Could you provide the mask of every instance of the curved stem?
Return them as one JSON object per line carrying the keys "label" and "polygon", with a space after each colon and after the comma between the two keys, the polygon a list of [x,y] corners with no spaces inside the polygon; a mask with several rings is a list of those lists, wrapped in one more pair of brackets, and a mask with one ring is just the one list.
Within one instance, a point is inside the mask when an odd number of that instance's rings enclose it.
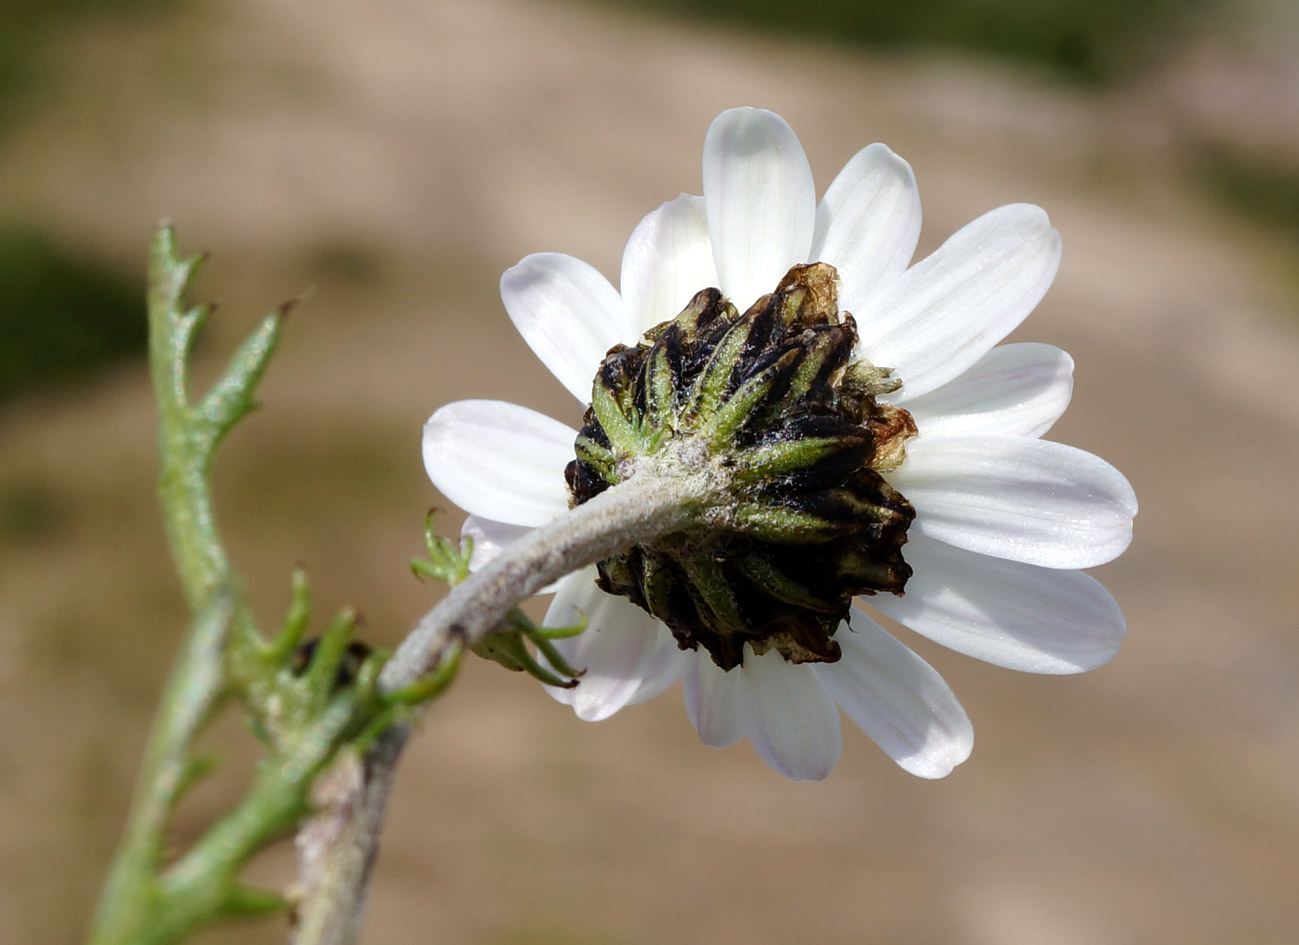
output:
{"label": "curved stem", "polygon": [[[714,489],[705,470],[686,478],[675,478],[644,470],[515,542],[457,586],[417,624],[382,671],[379,684],[387,691],[405,688],[435,667],[444,654],[457,643],[471,643],[498,627],[511,608],[563,576],[634,545],[676,530],[699,517]],[[409,734],[409,723],[394,725],[372,744],[350,798],[333,809],[332,842],[316,847],[302,867],[302,876],[312,877],[300,903],[296,945],[351,945],[359,929],[370,871],[377,850],[383,814],[402,748]]]}
{"label": "curved stem", "polygon": [[470,644],[495,628],[513,607],[561,577],[636,544],[681,528],[685,523],[697,519],[708,494],[705,478],[671,479],[645,472],[613,487],[515,542],[457,586],[436,606],[420,620],[387,663],[380,678],[381,688],[390,691],[411,685],[431,668],[434,659],[455,636]]}

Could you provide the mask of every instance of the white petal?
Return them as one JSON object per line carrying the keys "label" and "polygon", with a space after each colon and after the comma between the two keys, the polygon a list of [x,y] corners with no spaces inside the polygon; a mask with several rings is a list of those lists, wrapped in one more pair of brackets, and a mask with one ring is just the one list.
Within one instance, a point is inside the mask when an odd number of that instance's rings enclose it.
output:
{"label": "white petal", "polygon": [[701,288],[717,287],[718,283],[702,198],[683,194],[674,200],[665,203],[644,218],[632,233],[624,251],[620,284],[624,305],[634,327],[641,332],[676,316]]}
{"label": "white petal", "polygon": [[1127,627],[1117,603],[1099,582],[1079,571],[1042,568],[968,552],[916,536],[904,546],[904,557],[914,570],[903,597],[883,593],[860,601],[947,647],[994,664],[1026,672],[1060,674],[1083,672],[1103,664],[1116,653]]}
{"label": "white petal", "polygon": [[993,434],[1038,437],[1045,433],[1063,413],[1069,403],[1073,388],[1073,360],[1067,353],[1053,346],[1034,343],[1016,343],[995,347],[963,374],[930,393],[906,401],[905,406],[915,420],[921,435]]}
{"label": "white petal", "polygon": [[426,422],[423,433],[423,455],[426,469],[435,486],[452,502],[470,513],[513,525],[540,526],[567,510],[569,498],[563,470],[572,457],[576,431],[540,413],[518,405],[498,401],[465,400],[441,408]]}
{"label": "white petal", "polygon": [[657,660],[647,669],[646,674],[640,686],[626,704],[635,705],[656,698],[678,681],[691,663],[693,654],[680,650],[667,628],[660,621],[659,628],[670,638],[670,644],[666,639],[662,644],[662,649]]}
{"label": "white petal", "polygon": [[1130,484],[1112,465],[1089,453],[1067,445],[1023,437],[920,437],[908,442],[904,465],[886,477],[916,509],[913,531],[970,551],[1052,568],[1084,568],[1104,563],[1121,554],[1130,542],[1137,502]]}
{"label": "white petal", "polygon": [[907,772],[924,778],[942,778],[969,756],[973,745],[973,730],[967,715],[947,684],[932,667],[863,614],[854,610],[849,616],[849,626],[841,626],[835,635],[844,655],[834,664],[816,664],[813,669],[845,714]]}
{"label": "white petal", "polygon": [[830,185],[817,209],[815,235],[809,261],[824,261],[836,266],[840,276],[839,307],[852,313],[869,298],[876,286],[899,276],[909,266],[921,229],[921,205],[914,175],[909,165],[883,144],[875,143],[857,153]]}
{"label": "white petal", "polygon": [[1046,293],[1057,270],[1060,257],[1060,240],[1041,208],[1018,203],[993,210],[961,229],[936,251],[891,282],[882,286],[855,313],[860,334],[860,352],[875,365],[894,368],[905,386],[894,399],[899,402],[934,389],[965,371],[1023,320]]}
{"label": "white petal", "polygon": [[586,721],[601,721],[625,706],[661,692],[679,677],[686,663],[667,627],[624,598],[604,593],[594,584],[596,571],[593,567],[566,578],[546,616],[544,626],[568,626],[577,624],[585,614],[587,627],[580,635],[555,643],[574,669],[584,671],[577,686],[568,690],[549,689],[556,698],[572,705],[577,716]]}
{"label": "white petal", "polygon": [[740,673],[739,685],[743,702],[745,730],[758,753],[769,766],[787,778],[800,781],[819,781],[827,777],[837,762],[842,748],[839,714],[833,701],[809,666],[789,663],[773,650],[759,657],[748,648],[743,666],[730,671],[731,675]]}
{"label": "white petal", "polygon": [[715,664],[706,652],[700,651],[689,661],[683,676],[683,694],[688,715],[704,745],[718,749],[732,745],[744,735],[744,707],[738,682],[742,670],[724,671]]}
{"label": "white petal", "polygon": [[502,300],[513,323],[533,351],[562,384],[584,404],[590,402],[593,379],[604,355],[614,344],[634,342],[639,335],[631,326],[620,296],[607,279],[587,263],[570,256],[551,252],[528,256],[502,275],[500,285]]}
{"label": "white petal", "polygon": [[462,536],[470,538],[472,544],[470,562],[470,570],[477,570],[499,554],[506,547],[533,531],[535,527],[510,524],[471,514],[466,519],[461,530]]}
{"label": "white petal", "polygon": [[811,168],[795,134],[784,120],[770,111],[738,107],[724,112],[713,121],[706,136],[703,155],[703,187],[707,218],[721,291],[743,312],[761,295],[772,291],[791,266],[807,260],[814,232],[816,200]]}

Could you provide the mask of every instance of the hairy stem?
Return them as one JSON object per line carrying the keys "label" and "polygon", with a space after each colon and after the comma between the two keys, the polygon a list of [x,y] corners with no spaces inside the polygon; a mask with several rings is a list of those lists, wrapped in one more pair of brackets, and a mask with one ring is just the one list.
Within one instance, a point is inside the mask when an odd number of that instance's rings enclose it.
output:
{"label": "hairy stem", "polygon": [[153,914],[160,894],[155,877],[163,855],[165,828],[175,803],[190,774],[189,749],[195,735],[207,717],[221,685],[221,653],[229,630],[233,607],[228,593],[214,595],[208,608],[195,619],[164,694],[146,752],[126,830],[103,891],[90,938],[91,945],[110,945],[135,939],[147,917]]}
{"label": "hairy stem", "polygon": [[[514,606],[561,577],[636,544],[679,529],[688,521],[698,521],[715,488],[706,470],[687,477],[666,476],[646,469],[517,541],[456,587],[417,624],[382,671],[381,685],[387,692],[406,688],[435,666],[454,645],[472,643],[497,627]],[[340,804],[331,840],[314,852],[317,859],[303,870],[314,877],[300,904],[296,945],[351,945],[357,938],[371,866],[376,855],[384,810],[402,748],[410,732],[409,723],[392,726],[378,738],[365,757],[362,772],[347,803]]]}
{"label": "hairy stem", "polygon": [[236,876],[245,859],[270,838],[284,832],[304,808],[303,799],[311,778],[326,763],[351,715],[349,706],[336,710],[332,729],[327,717],[292,745],[294,752],[278,751],[235,812],[209,829],[179,861],[167,864],[167,828],[176,804],[207,767],[194,753],[194,743],[204,725],[229,696],[238,696],[265,730],[279,666],[261,657],[263,646],[218,533],[208,474],[221,439],[254,407],[253,393],[273,354],[288,305],[266,315],[234,354],[216,383],[195,403],[187,389],[189,359],[196,337],[211,311],[207,305],[189,306],[185,293],[204,259],[200,256],[179,257],[172,228],[158,228],[150,248],[148,303],[150,368],[159,420],[159,499],[170,547],[193,620],[181,646],[156,718],[123,837],[109,874],[90,933],[93,945],[166,943],[219,916],[252,915],[286,910],[283,897],[241,885]]}

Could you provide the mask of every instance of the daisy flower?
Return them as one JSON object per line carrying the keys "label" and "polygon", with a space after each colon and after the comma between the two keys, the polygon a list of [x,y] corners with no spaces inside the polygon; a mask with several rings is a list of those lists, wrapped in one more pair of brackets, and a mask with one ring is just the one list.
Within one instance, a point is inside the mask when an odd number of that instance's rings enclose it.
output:
{"label": "daisy flower", "polygon": [[827,777],[841,753],[840,709],[907,772],[941,778],[969,756],[973,739],[968,716],[938,673],[868,615],[873,610],[953,650],[1011,669],[1055,674],[1088,671],[1114,656],[1125,630],[1123,615],[1104,587],[1080,570],[1111,560],[1129,545],[1136,498],[1122,474],[1092,454],[1042,438],[1071,399],[1073,360],[1044,343],[998,344],[1043,298],[1059,266],[1060,240],[1041,208],[1017,203],[988,212],[912,266],[922,216],[915,180],[908,164],[879,143],[857,152],[817,202],[809,163],[791,127],[770,111],[739,107],[717,116],[704,139],[702,197],[682,195],[642,219],[625,247],[619,290],[588,264],[560,253],[528,256],[501,277],[504,307],[534,352],[585,409],[580,430],[516,404],[478,400],[446,405],[425,424],[425,464],[437,489],[467,512],[477,567],[523,535],[636,474],[689,477],[711,469],[727,499],[699,511],[698,520],[560,580],[545,623],[557,627],[587,619],[586,632],[557,644],[562,657],[584,672],[574,688],[546,687],[585,720],[601,720],[682,682],[688,716],[705,744],[719,749],[747,737],[769,766],[793,780]]}

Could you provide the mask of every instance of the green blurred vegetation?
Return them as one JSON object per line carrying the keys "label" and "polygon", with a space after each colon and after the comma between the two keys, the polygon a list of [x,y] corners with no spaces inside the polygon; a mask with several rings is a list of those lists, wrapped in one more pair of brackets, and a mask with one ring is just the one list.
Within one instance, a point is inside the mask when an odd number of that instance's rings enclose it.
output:
{"label": "green blurred vegetation", "polygon": [[1222,5],[1226,0],[950,0],[804,0],[795,4],[784,0],[592,0],[607,5],[659,13],[699,17],[771,33],[788,34],[878,48],[935,47],[964,50],[1044,65],[1067,77],[1090,83],[1112,82],[1133,75],[1157,60],[1168,44],[1170,32],[1183,26],[1191,16]]}
{"label": "green blurred vegetation", "polygon": [[24,105],[37,95],[45,79],[47,48],[62,28],[92,19],[113,19],[150,13],[173,5],[176,0],[0,0],[0,132],[10,124]]}
{"label": "green blurred vegetation", "polygon": [[88,377],[97,366],[134,354],[144,355],[147,342],[143,275],[129,277],[97,261],[87,259],[61,247],[33,227],[17,225],[0,225],[0,364],[0,403],[26,391],[58,383],[69,384]]}
{"label": "green blurred vegetation", "polygon": [[1299,167],[1277,160],[1254,158],[1231,152],[1221,147],[1208,147],[1197,155],[1193,163],[1194,171],[1202,185],[1226,204],[1260,224],[1284,236],[1299,247]]}
{"label": "green blurred vegetation", "polygon": [[44,538],[55,532],[65,519],[64,511],[49,485],[30,478],[14,482],[0,482],[0,553],[10,544],[26,543]]}
{"label": "green blurred vegetation", "polygon": [[1253,224],[1266,234],[1272,248],[1268,255],[1275,260],[1280,283],[1293,299],[1299,315],[1299,164],[1276,155],[1259,155],[1237,152],[1220,146],[1206,146],[1192,154],[1186,162],[1188,176],[1206,193],[1229,211]]}

